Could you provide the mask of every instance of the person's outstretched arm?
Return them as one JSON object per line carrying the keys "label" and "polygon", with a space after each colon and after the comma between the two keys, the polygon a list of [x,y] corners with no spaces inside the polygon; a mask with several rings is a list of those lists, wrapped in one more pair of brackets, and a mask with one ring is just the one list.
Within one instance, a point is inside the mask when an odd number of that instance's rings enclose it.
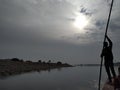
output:
{"label": "person's outstretched arm", "polygon": [[109,44],[109,45],[112,49],[113,44],[109,37],[106,35],[106,39],[108,40]]}

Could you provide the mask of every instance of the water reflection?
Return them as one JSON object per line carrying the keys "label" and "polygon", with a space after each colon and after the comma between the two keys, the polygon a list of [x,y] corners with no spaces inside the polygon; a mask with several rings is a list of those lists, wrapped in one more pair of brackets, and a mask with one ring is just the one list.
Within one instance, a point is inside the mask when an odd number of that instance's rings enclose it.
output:
{"label": "water reflection", "polygon": [[[55,70],[42,71],[27,73],[19,75],[13,76],[9,77],[11,78],[4,79],[0,79],[0,90],[97,90],[98,77],[99,71],[99,67],[68,67],[70,68],[54,69]],[[103,68],[103,77],[102,75],[103,83],[106,79],[106,75],[107,76]]]}
{"label": "water reflection", "polygon": [[30,71],[25,72],[27,71],[23,72],[19,72],[13,73],[2,73],[4,74],[0,73],[0,79],[5,79],[16,76],[27,73],[32,73],[36,72],[41,73],[39,72],[46,71],[51,72],[51,70],[57,69],[59,71],[64,67],[60,67],[58,68],[51,68],[53,69],[50,68],[42,70]]}

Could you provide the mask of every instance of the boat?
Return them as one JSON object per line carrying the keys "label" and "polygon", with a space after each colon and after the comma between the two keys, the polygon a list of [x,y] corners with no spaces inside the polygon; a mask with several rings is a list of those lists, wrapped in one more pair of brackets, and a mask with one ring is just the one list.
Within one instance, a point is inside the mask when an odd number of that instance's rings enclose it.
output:
{"label": "boat", "polygon": [[103,86],[102,90],[120,90],[120,68],[119,66],[118,71],[119,75],[117,77],[113,78],[112,77],[112,82],[110,84],[107,80]]}

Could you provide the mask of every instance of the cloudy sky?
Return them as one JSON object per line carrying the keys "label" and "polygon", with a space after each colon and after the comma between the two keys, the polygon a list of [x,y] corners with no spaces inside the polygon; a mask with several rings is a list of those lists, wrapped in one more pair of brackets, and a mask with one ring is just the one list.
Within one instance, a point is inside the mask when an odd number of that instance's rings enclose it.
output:
{"label": "cloudy sky", "polygon": [[[111,0],[0,0],[0,58],[11,58],[16,57],[22,59],[31,60],[35,61],[40,59],[46,61],[51,60],[55,62],[59,60],[63,62],[72,63],[70,64],[89,63],[100,63],[100,56],[105,29],[108,14]],[[113,41],[114,45],[113,50],[115,63],[116,62],[120,60],[120,25],[120,0],[115,0],[111,18],[108,34],[109,36]]]}

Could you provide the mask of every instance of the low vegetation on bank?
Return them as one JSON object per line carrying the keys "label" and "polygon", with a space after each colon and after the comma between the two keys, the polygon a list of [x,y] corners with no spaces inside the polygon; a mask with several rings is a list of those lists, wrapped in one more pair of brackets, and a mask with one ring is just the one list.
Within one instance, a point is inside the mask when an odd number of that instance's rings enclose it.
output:
{"label": "low vegetation on bank", "polygon": [[29,60],[30,61],[27,61],[21,60],[17,58],[14,58],[10,59],[0,59],[0,76],[8,76],[22,73],[34,71],[48,70],[58,68],[67,67],[71,67],[73,66],[66,63],[63,63],[59,61],[55,63],[51,62],[51,60],[50,60],[47,62],[39,60],[37,62],[33,62]]}

